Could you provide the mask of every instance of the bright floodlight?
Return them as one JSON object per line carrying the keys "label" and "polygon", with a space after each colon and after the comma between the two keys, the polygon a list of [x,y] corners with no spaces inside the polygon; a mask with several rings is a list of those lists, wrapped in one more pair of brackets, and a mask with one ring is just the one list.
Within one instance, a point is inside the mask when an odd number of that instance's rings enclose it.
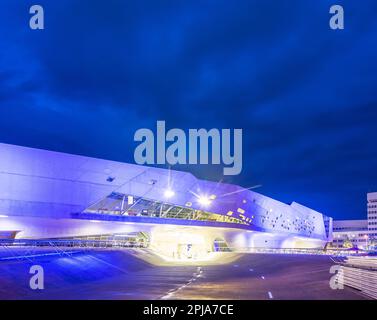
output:
{"label": "bright floodlight", "polygon": [[175,192],[173,190],[169,189],[168,189],[164,192],[164,195],[166,198],[170,198],[174,196],[175,194]]}
{"label": "bright floodlight", "polygon": [[198,201],[201,205],[206,206],[210,205],[211,201],[207,196],[200,196],[198,199]]}

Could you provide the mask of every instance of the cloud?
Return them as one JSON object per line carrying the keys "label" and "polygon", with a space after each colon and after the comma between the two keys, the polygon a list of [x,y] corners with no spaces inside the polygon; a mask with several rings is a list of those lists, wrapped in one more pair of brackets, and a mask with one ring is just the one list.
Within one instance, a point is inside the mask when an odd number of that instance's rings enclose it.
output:
{"label": "cloud", "polygon": [[[260,191],[285,201],[297,200],[334,216],[362,217],[364,213],[365,191],[376,188],[377,156],[370,143],[377,138],[375,122],[376,114],[377,46],[375,42],[377,27],[373,14],[377,8],[375,1],[365,1],[361,4],[345,2],[346,29],[338,33],[328,28],[328,9],[332,1],[324,0],[313,3],[298,1],[238,1],[163,2],[149,1],[126,2],[121,0],[97,1],[40,1],[46,13],[45,31],[31,31],[28,27],[28,8],[30,1],[7,1],[3,5],[0,29],[8,31],[0,35],[0,136],[2,141],[129,162],[133,160],[133,133],[137,128],[148,127],[153,129],[157,120],[166,120],[168,127],[193,128],[242,128],[244,132],[244,170],[241,176],[225,179],[247,186],[259,183],[264,185]],[[221,167],[178,167],[192,172],[203,178],[221,179]]]}

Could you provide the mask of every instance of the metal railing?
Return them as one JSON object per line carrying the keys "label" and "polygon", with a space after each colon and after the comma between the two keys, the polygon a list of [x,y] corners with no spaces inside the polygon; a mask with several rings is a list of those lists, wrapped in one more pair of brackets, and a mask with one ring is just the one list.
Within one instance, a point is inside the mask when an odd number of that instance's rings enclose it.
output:
{"label": "metal railing", "polygon": [[108,240],[66,239],[62,240],[52,239],[47,240],[23,239],[0,239],[0,261],[19,260],[24,260],[31,261],[36,258],[47,256],[59,255],[62,256],[70,256],[74,254],[85,252],[86,250],[96,248],[96,249],[107,248],[145,248],[147,244],[143,242],[132,242],[124,240]]}
{"label": "metal railing", "polygon": [[328,249],[314,248],[276,248],[254,247],[242,247],[244,248],[236,247],[230,247],[231,251],[246,253],[256,253],[279,254],[299,254],[320,255],[324,255],[344,257],[365,255],[371,252],[367,252],[369,251],[351,250]]}
{"label": "metal railing", "polygon": [[33,239],[0,239],[0,246],[8,247],[86,247],[95,248],[102,247],[100,248],[111,247],[145,247],[145,243],[135,241],[119,240],[100,240],[78,239],[62,239],[64,240],[56,239],[45,239],[41,240]]}
{"label": "metal railing", "polygon": [[242,248],[236,247],[235,248],[231,247],[230,250],[232,251],[244,253],[270,254],[294,254],[317,255],[337,255],[337,252],[333,252],[328,250],[313,248],[275,248],[253,247],[246,247]]}

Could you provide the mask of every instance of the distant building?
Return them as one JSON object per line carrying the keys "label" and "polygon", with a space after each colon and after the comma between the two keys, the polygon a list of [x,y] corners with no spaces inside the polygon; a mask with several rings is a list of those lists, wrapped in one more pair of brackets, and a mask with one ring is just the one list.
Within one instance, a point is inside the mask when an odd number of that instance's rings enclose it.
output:
{"label": "distant building", "polygon": [[366,247],[368,232],[368,220],[333,220],[333,246],[338,247],[344,247],[348,243],[352,244],[353,247],[357,247],[363,249]]}
{"label": "distant building", "polygon": [[367,194],[367,220],[333,220],[333,246],[338,247],[343,247],[347,246],[357,247],[361,249],[376,247],[377,233],[377,192]]}
{"label": "distant building", "polygon": [[377,192],[372,192],[374,193],[368,193],[367,195],[367,199],[368,205],[367,203],[368,217],[368,230],[373,231],[377,231]]}

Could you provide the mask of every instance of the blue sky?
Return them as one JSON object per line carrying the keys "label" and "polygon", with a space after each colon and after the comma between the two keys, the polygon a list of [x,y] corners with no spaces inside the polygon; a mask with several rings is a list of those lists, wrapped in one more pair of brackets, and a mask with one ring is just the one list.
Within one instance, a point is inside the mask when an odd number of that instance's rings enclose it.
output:
{"label": "blue sky", "polygon": [[261,183],[260,192],[286,202],[297,201],[336,218],[366,218],[366,191],[377,191],[377,1],[335,1],[345,7],[345,31],[334,31],[329,28],[329,7],[336,2],[327,0],[247,1],[101,1],[85,0],[37,1],[45,8],[45,31],[31,31],[28,26],[29,8],[35,1],[3,0],[0,11],[0,141],[10,143],[133,163],[133,133],[139,128],[154,128],[157,120],[165,120],[168,128],[242,128],[244,132],[243,170],[240,176],[222,177],[222,168],[205,166],[176,168],[190,171],[200,177],[240,184],[246,187]]}

